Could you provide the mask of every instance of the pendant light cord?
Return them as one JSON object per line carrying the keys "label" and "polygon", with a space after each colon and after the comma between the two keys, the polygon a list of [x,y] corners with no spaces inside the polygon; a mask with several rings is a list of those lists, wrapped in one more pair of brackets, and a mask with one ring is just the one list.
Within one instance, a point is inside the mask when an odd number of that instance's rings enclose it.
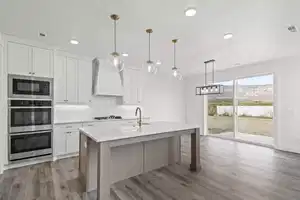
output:
{"label": "pendant light cord", "polygon": [[174,64],[173,68],[176,69],[176,44],[174,41],[174,61],[173,59]]}
{"label": "pendant light cord", "polygon": [[114,52],[117,52],[116,47],[117,46],[116,43],[116,20],[114,20]]}
{"label": "pendant light cord", "polygon": [[151,34],[149,31],[149,46],[148,59],[149,57],[148,61],[151,61],[151,41],[150,37],[151,39],[150,34]]}

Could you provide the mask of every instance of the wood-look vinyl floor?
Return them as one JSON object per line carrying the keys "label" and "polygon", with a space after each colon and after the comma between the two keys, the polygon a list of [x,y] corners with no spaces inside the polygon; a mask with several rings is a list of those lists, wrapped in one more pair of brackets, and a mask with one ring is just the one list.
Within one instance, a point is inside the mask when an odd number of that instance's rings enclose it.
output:
{"label": "wood-look vinyl floor", "polygon": [[[184,146],[182,150],[183,156],[183,164],[163,168],[126,180],[114,184],[111,190],[111,200],[118,200],[231,200],[300,200],[300,155],[281,152],[267,148],[220,139],[207,137],[201,139],[201,153],[202,171],[197,173],[193,173],[188,170],[189,162],[189,139],[184,136],[183,141]],[[51,162],[6,171],[0,178],[0,200],[95,200],[95,191],[88,194],[83,193],[78,178],[78,158],[70,158],[51,163]]]}

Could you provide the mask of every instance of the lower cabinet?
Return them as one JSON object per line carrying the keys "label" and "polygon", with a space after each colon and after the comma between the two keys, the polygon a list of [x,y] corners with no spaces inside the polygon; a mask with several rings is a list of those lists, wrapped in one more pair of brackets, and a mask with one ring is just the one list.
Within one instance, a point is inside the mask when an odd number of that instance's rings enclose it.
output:
{"label": "lower cabinet", "polygon": [[56,127],[54,131],[54,142],[55,140],[54,146],[54,150],[55,156],[62,156],[70,154],[78,153],[79,151],[79,132],[78,127],[74,129],[73,128],[74,124],[72,127],[72,125],[70,126],[66,126],[71,128],[60,127]]}

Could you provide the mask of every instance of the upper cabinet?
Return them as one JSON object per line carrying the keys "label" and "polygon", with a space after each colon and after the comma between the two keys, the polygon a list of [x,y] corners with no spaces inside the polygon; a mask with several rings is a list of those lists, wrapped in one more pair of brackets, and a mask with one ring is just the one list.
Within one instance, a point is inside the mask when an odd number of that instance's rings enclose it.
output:
{"label": "upper cabinet", "polygon": [[55,56],[54,81],[54,98],[57,103],[86,104],[91,102],[92,92],[92,65],[91,61],[81,59],[62,55]]}
{"label": "upper cabinet", "polygon": [[11,74],[24,75],[28,76],[29,75],[39,77],[53,77],[53,64],[52,62],[53,58],[52,51],[50,50],[38,48],[22,44],[11,42],[7,42],[7,55],[8,73]]}
{"label": "upper cabinet", "polygon": [[92,96],[92,63],[84,60],[79,60],[78,63],[78,102],[81,103],[87,103],[91,102]]}
{"label": "upper cabinet", "polygon": [[28,47],[30,46],[20,44],[12,43],[9,42],[7,48],[7,54],[8,58],[7,62],[8,66],[8,71],[10,74],[27,75],[31,75],[32,64],[31,62],[32,54],[31,47]]}
{"label": "upper cabinet", "polygon": [[68,102],[73,103],[77,103],[78,101],[78,94],[77,89],[78,91],[77,84],[77,80],[78,64],[78,60],[73,58],[67,58],[66,78],[66,98]]}
{"label": "upper cabinet", "polygon": [[141,103],[142,99],[142,91],[141,74],[141,70],[137,69],[130,68],[126,68],[123,72],[123,85],[124,89],[123,104],[133,105],[137,105]]}
{"label": "upper cabinet", "polygon": [[53,77],[53,60],[52,51],[51,51],[44,49],[37,48],[33,48],[33,55],[32,53],[33,58],[32,71],[34,76],[41,77]]}
{"label": "upper cabinet", "polygon": [[57,56],[55,57],[54,80],[54,98],[56,102],[66,102],[66,84],[66,70],[67,58],[63,56]]}

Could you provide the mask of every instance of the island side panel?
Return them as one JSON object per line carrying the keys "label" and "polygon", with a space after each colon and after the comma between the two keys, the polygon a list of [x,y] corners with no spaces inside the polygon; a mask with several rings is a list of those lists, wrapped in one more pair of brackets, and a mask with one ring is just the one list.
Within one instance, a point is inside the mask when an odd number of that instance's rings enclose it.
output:
{"label": "island side panel", "polygon": [[135,144],[125,145],[118,147],[112,147],[111,150],[111,184],[140,174],[143,173],[143,144],[141,143],[137,143]]}
{"label": "island side panel", "polygon": [[169,159],[168,164],[170,165],[177,164],[175,163],[180,164],[181,162],[181,136],[175,136],[168,139],[169,143],[168,145],[169,149],[168,156],[169,154]]}
{"label": "island side panel", "polygon": [[160,139],[154,140],[147,142],[143,142],[144,146],[144,173],[146,172],[160,168],[169,164],[169,142],[171,138],[163,138],[165,139]]}
{"label": "island side panel", "polygon": [[87,145],[87,140],[88,140],[87,136],[81,133],[80,132],[79,150],[79,178],[84,191],[86,191],[86,184],[87,172],[88,164],[87,166],[88,160],[88,152],[86,147]]}
{"label": "island side panel", "polygon": [[200,160],[200,128],[196,128],[194,133],[191,134],[191,159],[190,170],[193,171],[199,171],[201,169]]}
{"label": "island side panel", "polygon": [[111,161],[111,151],[110,147],[107,142],[106,144],[105,142],[103,143],[99,143],[98,156],[98,162],[97,191],[97,200],[110,200],[110,194],[111,176],[110,178],[111,170],[110,172],[111,166],[110,167]]}
{"label": "island side panel", "polygon": [[79,146],[80,144],[79,162],[79,166],[80,180],[82,186],[83,191],[88,192],[92,191],[97,189],[97,171],[98,161],[97,163],[98,157],[98,147],[99,145],[84,134],[80,134],[80,141]]}

